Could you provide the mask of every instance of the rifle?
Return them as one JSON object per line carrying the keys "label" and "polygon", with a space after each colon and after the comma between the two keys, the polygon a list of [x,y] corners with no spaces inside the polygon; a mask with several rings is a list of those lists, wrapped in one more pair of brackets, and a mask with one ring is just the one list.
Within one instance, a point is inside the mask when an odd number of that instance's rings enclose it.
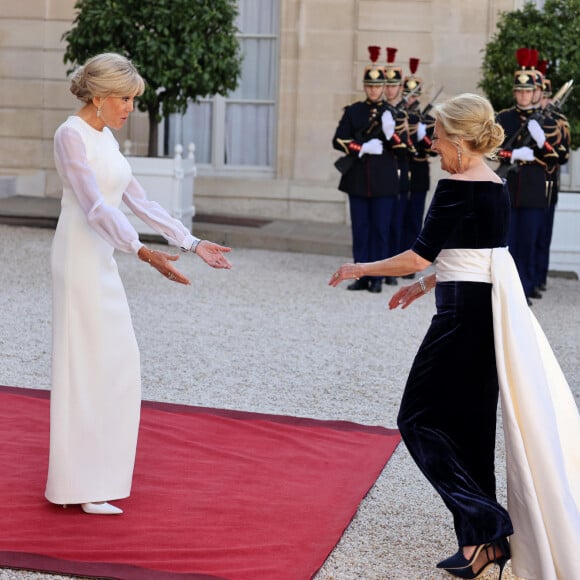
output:
{"label": "rifle", "polygon": [[[542,127],[546,118],[550,117],[555,110],[560,110],[572,91],[573,79],[569,79],[559,90],[544,110],[538,110],[533,113],[526,122],[522,124],[519,128],[502,147],[503,150],[512,151],[515,143],[521,138],[521,142],[518,143],[520,147],[529,146],[532,140],[531,136],[528,130],[528,124],[530,120],[535,119]],[[503,163],[496,169],[496,174],[504,179],[511,168],[511,163]]]}
{"label": "rifle", "polygon": [[408,103],[410,97],[414,96],[420,89],[421,88],[421,84],[417,84],[417,86],[406,94],[407,95],[403,94],[401,101],[394,106],[395,110],[400,110],[405,109]]}
{"label": "rifle", "polygon": [[421,113],[421,117],[425,116],[430,112],[433,107],[436,100],[442,91],[444,87],[442,86],[441,86],[433,98],[426,106]]}
{"label": "rifle", "polygon": [[547,111],[548,117],[552,111],[561,112],[564,105],[566,101],[572,92],[574,80],[571,79],[565,83],[558,92],[551,100],[547,106],[544,111]]}

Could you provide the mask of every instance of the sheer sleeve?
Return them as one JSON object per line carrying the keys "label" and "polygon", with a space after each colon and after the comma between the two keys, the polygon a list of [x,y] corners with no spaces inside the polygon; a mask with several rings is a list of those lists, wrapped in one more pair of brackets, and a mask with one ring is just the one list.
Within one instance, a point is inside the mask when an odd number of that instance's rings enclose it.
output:
{"label": "sheer sleeve", "polygon": [[139,240],[138,234],[120,209],[106,204],[98,185],[93,171],[88,164],[85,145],[79,133],[70,127],[61,127],[55,135],[54,146],[55,158],[61,179],[73,192],[91,227],[102,237],[117,249],[129,253],[137,253],[143,244]]}
{"label": "sheer sleeve", "polygon": [[123,196],[123,200],[130,210],[145,223],[151,227],[161,235],[171,244],[185,250],[189,249],[197,238],[192,235],[183,224],[182,222],[170,216],[168,212],[157,202],[147,199],[146,192],[138,181],[133,177],[127,188]]}
{"label": "sheer sleeve", "polygon": [[463,216],[465,215],[467,203],[465,191],[461,191],[459,184],[465,183],[448,179],[443,179],[438,184],[431,205],[426,216],[423,228],[411,249],[425,259],[431,262],[435,261],[437,256]]}

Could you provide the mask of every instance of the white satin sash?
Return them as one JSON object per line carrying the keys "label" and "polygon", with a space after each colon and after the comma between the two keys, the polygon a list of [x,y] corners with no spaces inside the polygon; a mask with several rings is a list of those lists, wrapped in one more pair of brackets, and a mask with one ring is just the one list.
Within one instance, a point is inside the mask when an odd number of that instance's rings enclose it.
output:
{"label": "white satin sash", "polygon": [[510,539],[513,572],[519,577],[529,580],[570,580],[580,577],[580,415],[569,386],[538,322],[528,306],[513,259],[506,248],[487,249],[459,249],[441,250],[436,262],[437,281],[475,281],[492,283],[492,305],[496,361],[499,380],[507,463],[508,509],[514,528],[514,534]]}

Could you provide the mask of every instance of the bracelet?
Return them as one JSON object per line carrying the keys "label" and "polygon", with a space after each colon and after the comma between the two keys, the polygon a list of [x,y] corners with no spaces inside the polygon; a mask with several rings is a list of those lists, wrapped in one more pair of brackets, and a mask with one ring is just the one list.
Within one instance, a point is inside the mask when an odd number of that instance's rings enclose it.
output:
{"label": "bracelet", "polygon": [[197,238],[194,238],[194,240],[191,245],[190,247],[185,247],[181,246],[180,248],[182,252],[186,253],[189,252],[196,253],[196,249],[199,244],[202,240]]}
{"label": "bracelet", "polygon": [[418,281],[421,289],[423,293],[427,293],[428,291],[423,277],[420,277]]}

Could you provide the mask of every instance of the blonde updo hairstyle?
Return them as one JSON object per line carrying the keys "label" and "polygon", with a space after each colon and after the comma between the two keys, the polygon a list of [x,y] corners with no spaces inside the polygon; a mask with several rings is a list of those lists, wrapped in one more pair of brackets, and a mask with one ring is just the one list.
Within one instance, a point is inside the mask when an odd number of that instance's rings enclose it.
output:
{"label": "blonde updo hairstyle", "polygon": [[461,140],[469,150],[473,153],[492,157],[504,141],[504,130],[495,120],[495,113],[489,101],[483,97],[472,93],[464,93],[452,98],[445,102],[434,106],[434,116],[439,125],[443,128],[449,139],[461,149]]}
{"label": "blonde updo hairstyle", "polygon": [[113,53],[103,53],[88,59],[85,64],[76,69],[71,77],[70,92],[80,100],[86,103],[90,103],[94,97],[123,96],[139,96],[143,94],[145,86],[144,81],[131,61],[119,54]]}

